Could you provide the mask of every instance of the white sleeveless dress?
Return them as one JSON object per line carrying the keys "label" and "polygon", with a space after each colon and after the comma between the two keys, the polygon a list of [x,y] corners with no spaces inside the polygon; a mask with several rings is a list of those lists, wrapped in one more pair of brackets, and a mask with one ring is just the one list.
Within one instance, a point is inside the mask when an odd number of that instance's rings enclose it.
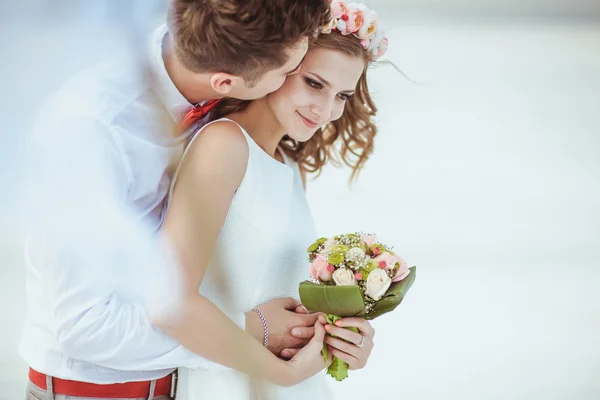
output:
{"label": "white sleeveless dress", "polygon": [[[285,164],[274,159],[258,146],[242,127],[240,127],[249,145],[249,157],[245,175],[233,199],[211,260],[200,288],[200,292],[226,313],[244,312],[271,299],[283,297],[298,297],[298,284],[308,277],[306,248],[316,239],[316,232],[305,195],[298,165],[283,154]],[[306,400],[332,399],[324,373],[318,374],[296,386],[285,388],[266,382],[253,380],[247,375],[234,370],[224,371],[180,368],[177,391],[177,400],[223,399],[248,400]],[[206,127],[211,123],[201,129],[191,138],[188,148]],[[179,171],[178,167],[171,183],[171,193]]]}

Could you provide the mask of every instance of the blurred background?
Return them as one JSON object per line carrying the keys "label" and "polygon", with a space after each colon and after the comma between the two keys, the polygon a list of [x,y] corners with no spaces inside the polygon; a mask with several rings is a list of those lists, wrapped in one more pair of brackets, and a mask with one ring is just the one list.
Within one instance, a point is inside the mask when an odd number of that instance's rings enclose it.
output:
{"label": "blurred background", "polygon": [[[432,399],[600,399],[600,162],[600,4],[599,0],[365,1],[385,20],[391,41],[388,56],[413,82],[386,65],[371,71],[370,82],[379,111],[376,150],[356,184],[348,185],[348,170],[329,168],[308,187],[308,196],[321,235],[360,230],[376,233],[418,268],[418,279],[398,311],[374,322],[377,344],[367,369],[352,373],[351,379],[333,386],[338,399],[364,398],[391,394],[390,384],[399,398],[409,400]],[[0,302],[2,322],[0,333],[0,399],[23,399],[27,367],[17,354],[17,345],[26,309],[21,241],[25,228],[18,222],[26,209],[20,208],[24,142],[37,107],[73,73],[100,60],[126,44],[137,50],[146,32],[164,19],[165,0],[19,1],[0,2],[0,172]]]}

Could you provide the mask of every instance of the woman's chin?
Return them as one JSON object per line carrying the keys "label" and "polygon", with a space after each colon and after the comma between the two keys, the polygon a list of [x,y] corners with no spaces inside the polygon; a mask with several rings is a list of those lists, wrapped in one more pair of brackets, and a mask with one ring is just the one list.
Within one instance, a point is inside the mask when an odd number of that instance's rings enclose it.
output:
{"label": "woman's chin", "polygon": [[301,127],[296,126],[293,130],[287,130],[295,133],[291,134],[287,135],[295,141],[301,143],[309,141],[314,135],[317,131],[318,129],[311,130],[304,126],[299,126]]}

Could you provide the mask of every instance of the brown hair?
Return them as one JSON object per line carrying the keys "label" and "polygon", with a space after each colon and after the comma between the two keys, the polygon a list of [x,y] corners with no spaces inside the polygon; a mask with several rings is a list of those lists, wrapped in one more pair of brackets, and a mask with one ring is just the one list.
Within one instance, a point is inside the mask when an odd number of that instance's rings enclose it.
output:
{"label": "brown hair", "polygon": [[339,166],[343,163],[352,168],[351,181],[355,179],[366,161],[373,150],[373,144],[377,129],[372,119],[376,115],[377,109],[370,95],[367,82],[367,69],[370,63],[368,53],[362,46],[357,38],[352,35],[345,36],[336,31],[326,34],[322,34],[311,44],[311,48],[323,48],[339,51],[347,55],[355,57],[363,57],[365,64],[365,68],[359,79],[354,95],[347,100],[343,114],[338,120],[328,123],[324,128],[320,128],[307,142],[299,143],[287,136],[281,141],[282,148],[288,155],[295,159],[304,171],[319,174],[327,161],[331,160],[333,164]]}
{"label": "brown hair", "polygon": [[195,0],[172,0],[168,15],[169,29],[173,37],[175,55],[186,68],[194,72],[225,72],[242,77],[250,82],[257,81],[266,71],[282,67],[287,61],[287,50],[295,45],[304,37],[313,35],[319,27],[329,20],[329,0]]}
{"label": "brown hair", "polygon": [[[373,118],[376,114],[377,109],[370,95],[367,82],[367,70],[371,62],[367,52],[362,46],[357,38],[352,35],[345,36],[336,31],[326,34],[320,34],[317,39],[311,42],[310,48],[324,48],[342,52],[347,55],[355,57],[363,57],[365,64],[365,68],[359,80],[354,95],[347,100],[343,114],[338,120],[328,123],[325,127],[321,128],[306,142],[297,142],[287,135],[283,138],[280,144],[284,152],[298,163],[301,169],[306,172],[320,174],[324,165],[330,160],[334,165],[339,166],[343,163],[353,169],[349,181],[354,180],[372,152],[374,139],[377,131]],[[221,102],[210,118],[215,119],[245,109],[250,102],[232,99],[228,99]]]}

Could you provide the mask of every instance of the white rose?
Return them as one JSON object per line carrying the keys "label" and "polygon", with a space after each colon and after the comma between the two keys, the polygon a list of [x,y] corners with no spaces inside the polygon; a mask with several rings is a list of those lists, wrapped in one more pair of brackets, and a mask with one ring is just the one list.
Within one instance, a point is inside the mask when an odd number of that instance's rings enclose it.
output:
{"label": "white rose", "polygon": [[333,272],[333,279],[337,286],[345,286],[358,285],[354,275],[354,272],[349,269],[345,268],[340,268]]}
{"label": "white rose", "polygon": [[378,24],[377,23],[378,21],[377,16],[374,12],[367,10],[364,15],[364,20],[363,24],[360,28],[356,34],[357,37],[361,39],[369,39],[369,40],[374,38],[377,31]]}
{"label": "white rose", "polygon": [[[390,286],[392,281],[385,270],[381,269],[377,269],[369,273],[367,280],[366,287],[366,292],[368,296],[377,301],[384,295]],[[335,278],[335,272],[334,274],[334,280]]]}

